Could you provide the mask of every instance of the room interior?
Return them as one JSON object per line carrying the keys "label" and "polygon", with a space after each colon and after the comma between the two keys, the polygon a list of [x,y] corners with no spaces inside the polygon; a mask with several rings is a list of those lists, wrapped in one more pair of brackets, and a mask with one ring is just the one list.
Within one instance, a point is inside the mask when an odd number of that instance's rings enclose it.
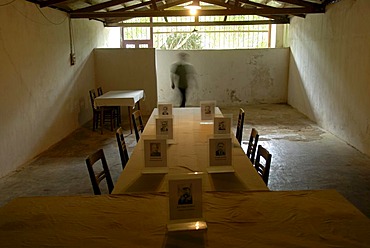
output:
{"label": "room interior", "polygon": [[[0,148],[1,156],[6,163],[2,163],[0,177],[6,175],[65,137],[92,118],[87,90],[101,85],[99,55],[93,51],[98,48],[110,48],[109,37],[115,32],[113,28],[105,27],[98,21],[79,19],[69,19],[65,13],[49,8],[40,8],[34,4],[16,1],[10,5],[0,7],[2,28],[2,80],[3,88],[1,102],[7,107],[3,108],[1,128],[2,138]],[[367,67],[369,63],[367,41],[369,36],[368,32],[366,11],[369,7],[367,2],[346,0],[327,6],[326,14],[311,14],[303,18],[293,17],[289,25],[289,60],[287,82],[286,102],[307,116],[321,127],[338,137],[365,154],[370,155],[369,120],[367,108],[370,104],[367,95],[369,89]],[[127,72],[121,84],[136,84],[143,88],[143,73],[131,73]],[[73,26],[73,49],[76,55],[76,64],[70,65],[71,44],[69,26]],[[156,104],[156,92],[148,91],[148,110]],[[151,68],[134,67],[154,74],[155,51],[151,51]],[[20,138],[24,147],[21,152],[17,149]],[[157,67],[158,77],[165,77]],[[108,91],[112,86],[105,82]],[[135,53],[146,53],[146,51],[135,51]],[[152,77],[150,84],[156,83]]]}

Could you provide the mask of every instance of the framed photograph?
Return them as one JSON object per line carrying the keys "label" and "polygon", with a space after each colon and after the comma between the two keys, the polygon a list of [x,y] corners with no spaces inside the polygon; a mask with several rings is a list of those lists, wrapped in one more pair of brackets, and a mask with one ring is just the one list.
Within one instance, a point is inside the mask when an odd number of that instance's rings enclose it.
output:
{"label": "framed photograph", "polygon": [[209,138],[209,162],[210,162],[209,166],[231,166],[232,164],[232,139],[229,135],[225,137],[213,137]]}
{"label": "framed photograph", "polygon": [[173,118],[169,117],[158,117],[160,118],[156,118],[156,135],[159,136],[163,136],[168,138],[166,139],[173,139]]}
{"label": "framed photograph", "polygon": [[144,144],[145,164],[145,168],[167,168],[167,146],[166,139],[152,139],[146,138],[148,139],[144,139]]}
{"label": "framed photograph", "polygon": [[200,102],[201,114],[201,120],[204,121],[210,121],[214,119],[215,113],[216,102],[214,101],[202,101]]}
{"label": "framed photograph", "polygon": [[214,134],[230,134],[231,132],[231,120],[233,120],[229,117],[214,117]]}
{"label": "framed photograph", "polygon": [[158,103],[158,115],[161,116],[170,116],[172,115],[173,105],[170,103]]}
{"label": "framed photograph", "polygon": [[169,217],[170,221],[182,220],[197,219],[202,219],[202,178],[200,174],[193,174],[176,175],[172,175],[169,179],[169,211],[170,209]]}

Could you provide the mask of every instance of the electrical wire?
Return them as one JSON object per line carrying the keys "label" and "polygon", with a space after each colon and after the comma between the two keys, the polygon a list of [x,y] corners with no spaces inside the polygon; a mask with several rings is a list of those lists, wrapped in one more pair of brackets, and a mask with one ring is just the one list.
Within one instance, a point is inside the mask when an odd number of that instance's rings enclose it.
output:
{"label": "electrical wire", "polygon": [[69,28],[70,44],[70,49],[71,57],[73,53],[74,55],[74,37],[72,23],[70,18],[68,18],[69,20]]}
{"label": "electrical wire", "polygon": [[35,4],[36,7],[46,20],[55,25],[60,25],[64,23],[67,18],[67,15],[61,22],[57,23],[52,21],[45,15],[37,4]]}
{"label": "electrical wire", "polygon": [[[11,5],[17,12],[25,18],[34,23],[45,25],[46,25],[46,24],[32,19],[21,11],[14,5]],[[67,16],[59,23],[54,23],[47,18],[41,11],[42,10],[39,10],[43,16],[45,18],[54,25],[59,25],[65,22],[65,20],[69,17]],[[14,2],[16,0],[12,1]]]}
{"label": "electrical wire", "polygon": [[[55,25],[60,25],[65,22],[66,18],[67,20],[67,16],[60,22],[58,23],[51,21],[42,11],[37,4],[35,4],[37,9],[38,9],[38,10],[47,21]],[[1,7],[7,6],[15,2],[17,0],[11,0],[10,2],[2,4],[0,4],[0,8]],[[36,21],[32,20],[25,15],[21,12],[13,5],[14,8],[22,15],[26,18],[32,21],[37,23]]]}
{"label": "electrical wire", "polygon": [[0,7],[6,6],[11,4],[17,0],[13,0],[9,2],[4,4],[0,4]]}

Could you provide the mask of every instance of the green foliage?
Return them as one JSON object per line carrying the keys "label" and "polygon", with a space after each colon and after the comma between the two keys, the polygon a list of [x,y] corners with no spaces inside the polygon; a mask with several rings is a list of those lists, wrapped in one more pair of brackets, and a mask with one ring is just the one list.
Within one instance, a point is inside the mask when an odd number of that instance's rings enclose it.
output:
{"label": "green foliage", "polygon": [[169,50],[191,50],[202,49],[202,46],[201,35],[195,32],[191,32],[193,33],[174,33],[167,37],[166,41],[164,43],[160,48],[160,49]]}

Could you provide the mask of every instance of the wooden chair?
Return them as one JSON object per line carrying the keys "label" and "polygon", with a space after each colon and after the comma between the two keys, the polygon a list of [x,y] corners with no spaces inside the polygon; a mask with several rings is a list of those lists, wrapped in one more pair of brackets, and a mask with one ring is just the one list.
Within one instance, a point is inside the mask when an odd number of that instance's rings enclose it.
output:
{"label": "wooden chair", "polygon": [[143,133],[144,127],[141,112],[140,110],[137,110],[132,113],[132,121],[134,128],[136,138],[137,142],[139,141],[142,131]]}
{"label": "wooden chair", "polygon": [[236,134],[236,138],[238,141],[240,145],[242,141],[243,126],[244,124],[244,119],[245,113],[243,109],[241,107],[239,110],[238,122],[237,125]]}
{"label": "wooden chair", "polygon": [[[111,193],[114,187],[113,181],[111,177],[107,162],[104,154],[103,149],[99,149],[99,150],[92,154],[86,158],[86,163],[89,174],[93,189],[95,195],[101,195],[101,191],[99,185],[101,181],[105,179],[107,183],[109,193]],[[102,168],[101,172],[95,173],[94,166],[96,166],[101,163],[96,163],[101,160]]]}
{"label": "wooden chair", "polygon": [[262,178],[266,185],[268,185],[269,174],[272,156],[265,148],[260,145],[258,145],[257,155],[256,158],[254,166],[257,172]]}
{"label": "wooden chair", "polygon": [[[115,116],[115,120],[117,124],[117,126],[120,126],[121,124],[121,110],[120,106],[115,106],[111,107],[114,108],[115,112],[114,111]],[[101,86],[97,88],[98,97],[99,96],[100,96],[104,94],[104,93]]]}
{"label": "wooden chair", "polygon": [[102,87],[98,87],[97,90],[98,96],[104,95],[103,94],[103,92]]}
{"label": "wooden chair", "polygon": [[250,135],[247,151],[247,153],[246,154],[252,163],[253,164],[254,164],[255,156],[257,148],[259,136],[258,131],[254,128],[252,128]]}
{"label": "wooden chair", "polygon": [[93,131],[99,127],[99,123],[103,124],[107,121],[109,121],[111,126],[111,130],[112,132],[115,125],[115,109],[110,107],[100,107],[96,108],[94,105],[94,101],[96,97],[96,94],[94,89],[93,89],[89,91],[90,98],[93,114]]}
{"label": "wooden chair", "polygon": [[116,138],[118,145],[120,157],[121,159],[122,167],[123,171],[129,159],[129,157],[127,147],[125,142],[124,133],[123,135],[123,130],[121,127],[117,129],[116,134]]}

